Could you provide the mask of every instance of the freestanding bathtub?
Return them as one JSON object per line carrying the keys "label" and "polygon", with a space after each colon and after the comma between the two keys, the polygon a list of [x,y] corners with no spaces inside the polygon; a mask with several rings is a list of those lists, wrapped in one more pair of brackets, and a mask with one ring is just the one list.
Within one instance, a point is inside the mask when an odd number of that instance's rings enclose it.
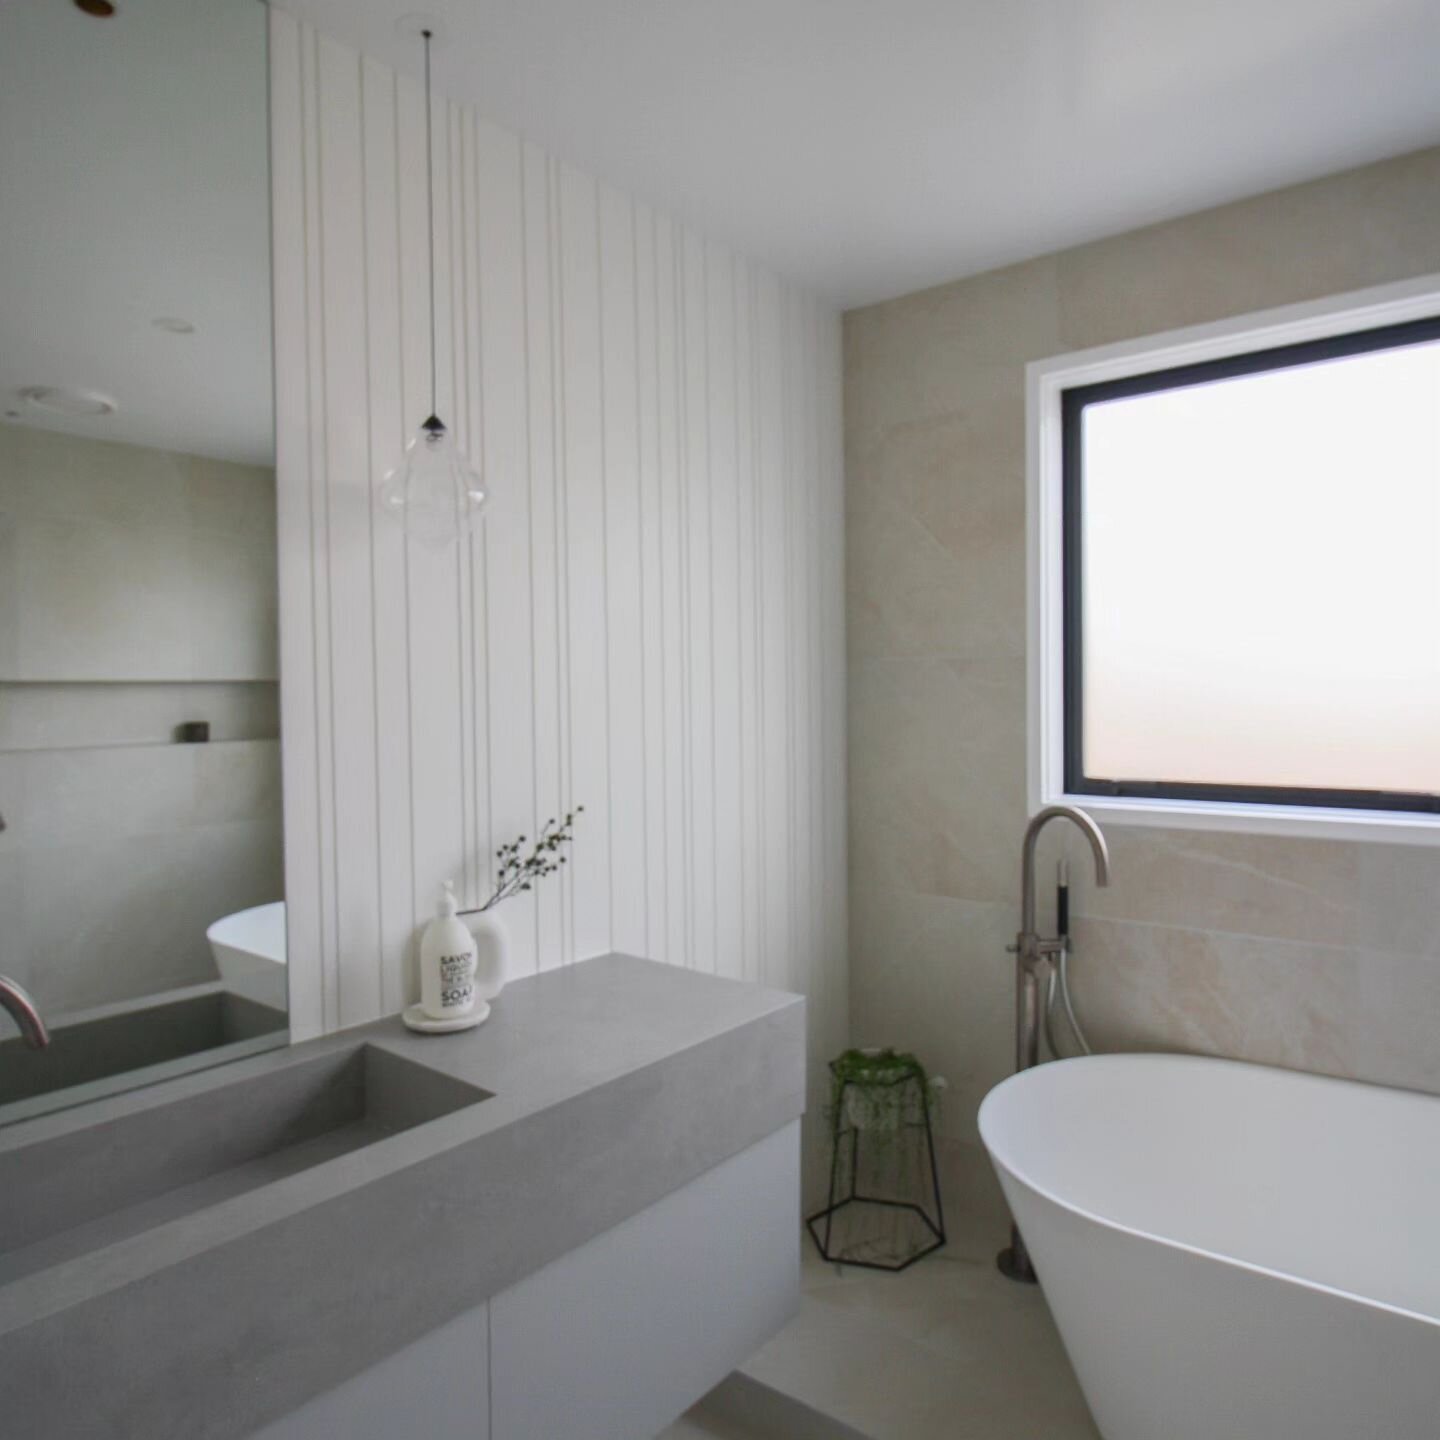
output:
{"label": "freestanding bathtub", "polygon": [[209,926],[207,935],[221,979],[227,989],[246,998],[282,1011],[286,1008],[288,997],[286,910],[283,900],[250,908],[222,917]]}
{"label": "freestanding bathtub", "polygon": [[1440,1098],[1223,1060],[1163,1055],[1112,1055],[1044,1064],[997,1085],[980,1107],[980,1129],[1095,1419],[1106,1440],[1436,1440],[1440,1435]]}

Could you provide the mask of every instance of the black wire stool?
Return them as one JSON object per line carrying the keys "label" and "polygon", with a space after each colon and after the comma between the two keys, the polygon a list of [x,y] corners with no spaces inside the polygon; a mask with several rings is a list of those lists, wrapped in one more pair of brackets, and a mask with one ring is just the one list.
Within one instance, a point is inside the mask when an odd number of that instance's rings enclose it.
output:
{"label": "black wire stool", "polygon": [[833,1105],[832,1162],[827,1206],[807,1220],[807,1229],[826,1262],[899,1272],[945,1244],[946,1236],[931,1120],[929,1087],[922,1067],[910,1057],[886,1058],[874,1077],[861,1080],[841,1076],[837,1061],[830,1066],[837,1079]]}

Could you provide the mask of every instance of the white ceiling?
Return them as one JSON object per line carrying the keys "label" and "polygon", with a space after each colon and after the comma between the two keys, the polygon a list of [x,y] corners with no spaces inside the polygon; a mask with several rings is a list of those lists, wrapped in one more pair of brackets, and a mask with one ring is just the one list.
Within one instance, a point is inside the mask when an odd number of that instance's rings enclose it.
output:
{"label": "white ceiling", "polygon": [[1440,0],[281,0],[285,7],[372,54],[419,71],[418,46],[396,34],[397,16],[421,8],[440,19],[447,41],[435,58],[436,86],[619,186],[664,205],[848,307],[1440,141]]}
{"label": "white ceiling", "polygon": [[[265,14],[257,0],[118,0],[115,18],[92,20],[64,0],[2,0],[0,18],[0,413],[49,428],[252,463],[270,463],[273,455],[269,279],[269,206]],[[118,414],[104,418],[56,422],[17,404],[16,391],[29,384],[97,389],[118,401]],[[151,323],[168,315],[195,325],[192,335],[165,334]]]}
{"label": "white ceiling", "polygon": [[[436,85],[614,184],[655,201],[849,307],[1440,140],[1440,0],[420,0],[443,26]],[[115,417],[57,423],[22,411],[27,423],[262,464],[272,455],[263,5],[256,0],[120,0],[115,19],[92,21],[63,0],[2,0],[0,33],[0,414],[23,385],[73,385],[109,392],[121,405]],[[418,44],[395,29],[416,0],[283,0],[287,7],[372,54],[419,72]],[[155,330],[155,316],[182,316],[197,325],[190,337]]]}

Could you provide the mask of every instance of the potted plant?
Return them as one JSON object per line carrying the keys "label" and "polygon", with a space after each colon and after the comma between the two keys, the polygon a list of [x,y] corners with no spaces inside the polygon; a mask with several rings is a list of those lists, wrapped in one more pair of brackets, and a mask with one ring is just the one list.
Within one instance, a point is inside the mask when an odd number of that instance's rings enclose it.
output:
{"label": "potted plant", "polygon": [[928,1100],[933,1115],[946,1084],[942,1077],[929,1077],[914,1054],[896,1052],[893,1048],[849,1049],[832,1062],[832,1110],[843,1106],[844,1118],[854,1130],[879,1137],[897,1133],[904,1125],[923,1123],[922,1097]]}

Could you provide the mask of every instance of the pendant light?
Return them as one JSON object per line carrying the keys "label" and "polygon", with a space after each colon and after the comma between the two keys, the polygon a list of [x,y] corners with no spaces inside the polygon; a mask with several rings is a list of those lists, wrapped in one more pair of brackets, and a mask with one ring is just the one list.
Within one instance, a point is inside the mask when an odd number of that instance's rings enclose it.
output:
{"label": "pendant light", "polygon": [[379,488],[379,508],[398,519],[412,538],[437,549],[457,542],[469,534],[486,507],[489,495],[478,470],[457,447],[449,429],[438,416],[436,373],[435,228],[432,123],[431,65],[432,29],[421,30],[424,42],[427,197],[429,253],[430,343],[430,412],[406,446],[400,462],[383,476]]}

